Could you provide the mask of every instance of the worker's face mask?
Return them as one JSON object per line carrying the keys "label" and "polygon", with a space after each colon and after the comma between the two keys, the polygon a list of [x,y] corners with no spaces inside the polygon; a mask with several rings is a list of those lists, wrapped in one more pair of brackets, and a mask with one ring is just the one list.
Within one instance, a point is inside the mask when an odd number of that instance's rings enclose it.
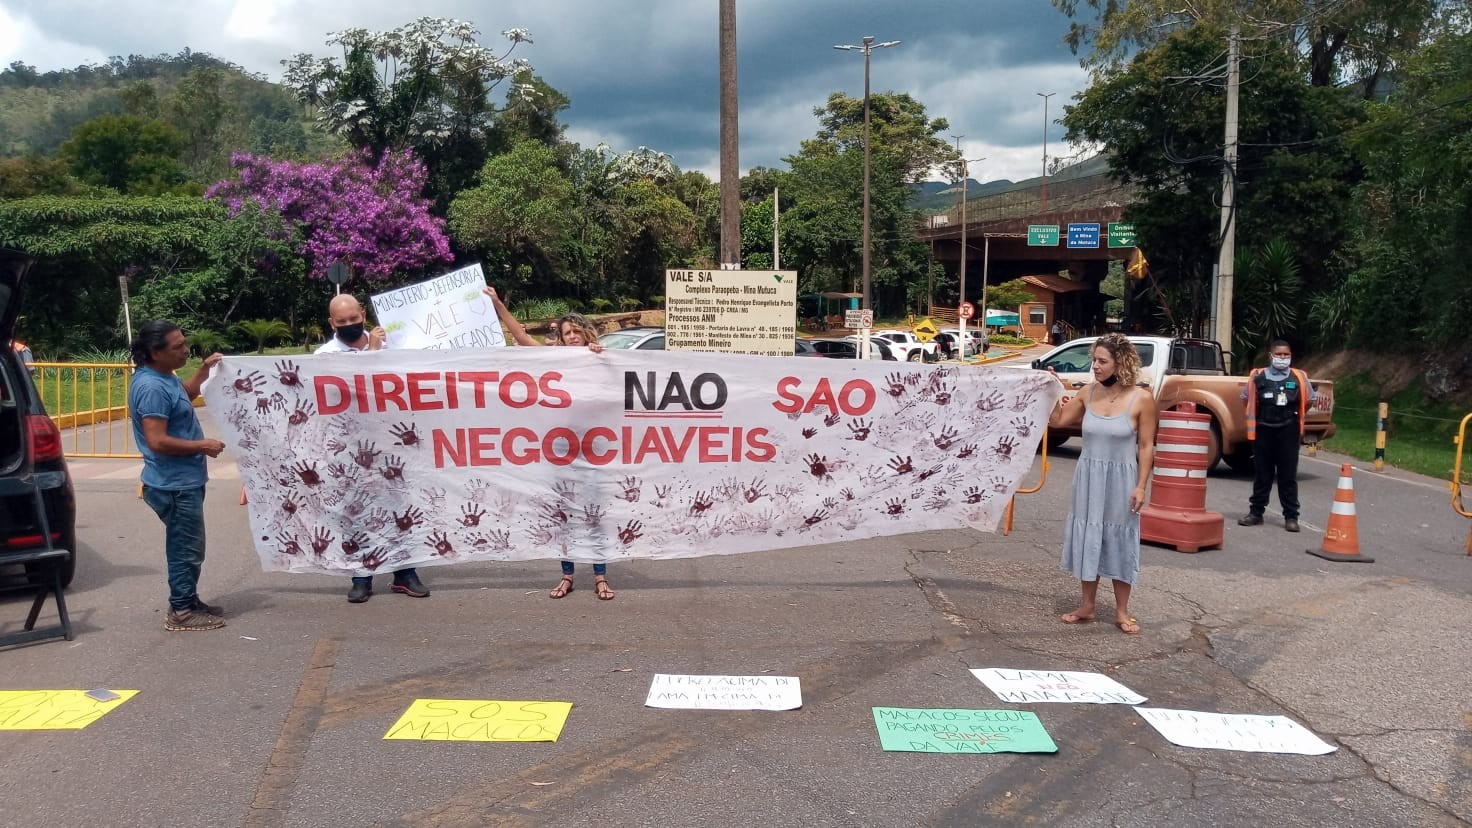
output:
{"label": "worker's face mask", "polygon": [[364,323],[360,323],[338,326],[335,331],[337,338],[345,344],[351,345],[356,343],[363,337],[365,329]]}
{"label": "worker's face mask", "polygon": [[1291,357],[1278,357],[1274,356],[1270,361],[1273,368],[1279,371],[1286,371],[1290,366],[1292,361]]}

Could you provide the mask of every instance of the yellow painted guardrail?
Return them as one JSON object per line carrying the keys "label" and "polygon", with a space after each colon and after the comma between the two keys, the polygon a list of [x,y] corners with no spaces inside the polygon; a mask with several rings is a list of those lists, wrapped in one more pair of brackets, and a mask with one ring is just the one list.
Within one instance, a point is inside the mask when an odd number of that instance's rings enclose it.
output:
{"label": "yellow painted guardrail", "polygon": [[37,389],[49,412],[68,410],[74,413],[52,415],[52,419],[63,432],[70,431],[70,437],[63,435],[63,450],[68,457],[135,459],[142,457],[134,444],[127,402],[134,366],[127,363],[79,363],[29,362]]}
{"label": "yellow painted guardrail", "polygon": [[[1464,517],[1472,518],[1472,513],[1465,508],[1462,502],[1461,489],[1463,453],[1467,445],[1466,437],[1469,424],[1472,420],[1472,414],[1469,414],[1461,420],[1457,436],[1454,439],[1457,449],[1456,457],[1450,483],[1452,508],[1459,514]],[[1472,556],[1472,530],[1470,530],[1466,546],[1467,555]]]}
{"label": "yellow painted guardrail", "polygon": [[1013,528],[1016,495],[1037,493],[1044,487],[1050,465],[1048,461],[1048,431],[1045,427],[1041,440],[1040,448],[1041,460],[1041,476],[1036,486],[1025,488],[1019,488],[1013,497],[1009,499],[1004,515],[1002,531],[1002,535],[1009,535]]}

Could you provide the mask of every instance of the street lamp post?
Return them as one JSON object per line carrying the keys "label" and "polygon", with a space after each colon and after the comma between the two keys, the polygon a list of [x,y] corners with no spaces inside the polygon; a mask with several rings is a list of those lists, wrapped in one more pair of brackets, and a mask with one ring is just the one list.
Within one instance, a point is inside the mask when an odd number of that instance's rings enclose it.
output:
{"label": "street lamp post", "polygon": [[[961,341],[960,346],[963,357],[965,345],[968,340],[967,327],[967,320],[959,315],[959,304],[967,301],[966,294],[967,261],[968,257],[967,224],[967,191],[969,179],[969,163],[984,161],[986,158],[966,159],[961,157],[962,179],[962,195],[960,215],[961,228],[959,282],[958,323]],[[985,318],[985,310],[983,306],[983,321]],[[983,297],[985,289],[984,282]]]}
{"label": "street lamp post", "polygon": [[1047,111],[1049,98],[1057,93],[1052,92],[1045,93],[1038,92],[1037,95],[1043,98],[1044,105],[1043,112],[1043,144],[1041,190],[1041,206],[1044,213],[1047,209],[1047,156],[1048,124]]}
{"label": "street lamp post", "polygon": [[861,45],[834,45],[837,50],[862,52],[864,57],[864,90],[863,101],[864,125],[863,146],[864,150],[863,171],[862,264],[862,308],[871,308],[870,201],[870,145],[871,141],[870,112],[870,55],[874,49],[892,47],[900,44],[899,40],[876,43],[874,36],[864,36]]}

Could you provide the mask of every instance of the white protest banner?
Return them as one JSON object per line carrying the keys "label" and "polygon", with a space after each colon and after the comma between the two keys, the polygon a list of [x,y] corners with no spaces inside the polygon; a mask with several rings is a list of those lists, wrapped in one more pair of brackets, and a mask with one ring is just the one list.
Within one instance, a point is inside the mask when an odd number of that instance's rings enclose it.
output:
{"label": "white protest banner", "polygon": [[1001,701],[1020,704],[1046,702],[1069,703],[1125,704],[1130,705],[1143,703],[1148,699],[1138,694],[1106,675],[1093,672],[1045,671],[987,668],[970,670],[972,674],[992,691]]}
{"label": "white protest banner", "polygon": [[1171,743],[1184,747],[1240,751],[1316,755],[1333,753],[1337,748],[1324,742],[1310,731],[1287,717],[1273,716],[1224,714],[1157,708],[1135,707],[1135,711]]}
{"label": "white protest banner", "polygon": [[655,674],[644,704],[649,707],[673,709],[740,710],[792,710],[802,707],[800,679],[796,677],[772,676],[728,676]]}
{"label": "white protest banner", "polygon": [[206,385],[203,394],[240,469],[255,543],[265,569],[343,574],[474,559],[515,560],[561,557],[590,562],[739,553],[953,527],[993,530],[1009,498],[1033,463],[1036,443],[1062,388],[1044,372],[941,365],[548,347],[438,351],[386,351],[304,357],[225,357]]}
{"label": "white protest banner", "polygon": [[492,302],[484,293],[486,284],[480,264],[474,264],[424,282],[374,295],[371,300],[377,321],[386,331],[386,347],[390,349],[447,349],[505,346],[504,335]]}

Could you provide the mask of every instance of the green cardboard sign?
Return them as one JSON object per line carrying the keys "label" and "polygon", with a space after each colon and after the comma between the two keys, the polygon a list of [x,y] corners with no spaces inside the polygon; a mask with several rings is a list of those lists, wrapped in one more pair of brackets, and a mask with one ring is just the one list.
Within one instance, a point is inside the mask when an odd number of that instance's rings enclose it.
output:
{"label": "green cardboard sign", "polygon": [[875,707],[872,710],[882,749],[886,751],[940,753],[1057,753],[1057,747],[1033,712],[1014,710],[922,709]]}

